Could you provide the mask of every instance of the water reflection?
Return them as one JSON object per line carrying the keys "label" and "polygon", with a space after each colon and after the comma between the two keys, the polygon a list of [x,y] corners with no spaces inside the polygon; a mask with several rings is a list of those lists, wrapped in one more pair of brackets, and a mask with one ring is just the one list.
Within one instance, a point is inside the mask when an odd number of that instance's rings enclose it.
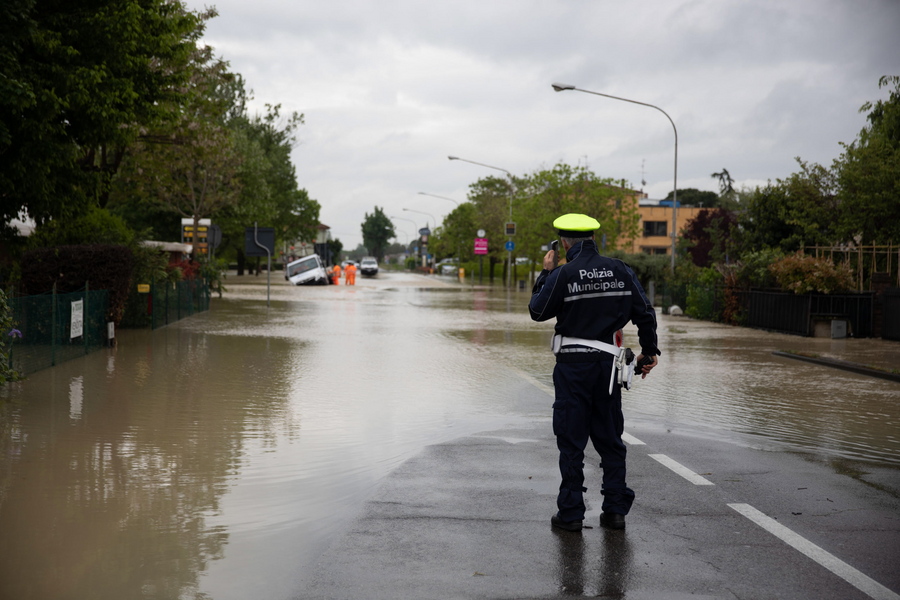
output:
{"label": "water reflection", "polygon": [[[251,339],[236,352],[225,353],[202,337],[182,330],[124,333],[111,370],[106,356],[97,354],[38,373],[5,392],[27,391],[27,400],[6,405],[3,491],[0,506],[0,598],[125,598],[142,596],[168,598],[190,596],[199,589],[199,576],[211,561],[222,558],[228,538],[227,528],[207,525],[206,516],[216,513],[240,454],[241,439],[248,428],[270,433],[276,426],[285,396],[277,394],[282,352],[273,352],[272,345],[288,346],[283,340]],[[246,394],[243,382],[265,379],[267,394]]]}
{"label": "water reflection", "polygon": [[[611,531],[604,529],[598,532],[600,539],[599,548],[592,547],[597,541],[597,537],[592,533],[588,536],[581,533],[568,532],[552,529],[557,547],[556,567],[557,587],[560,595],[612,598],[625,598],[633,567],[633,560],[631,544],[625,531]],[[590,536],[590,544],[586,540]]]}

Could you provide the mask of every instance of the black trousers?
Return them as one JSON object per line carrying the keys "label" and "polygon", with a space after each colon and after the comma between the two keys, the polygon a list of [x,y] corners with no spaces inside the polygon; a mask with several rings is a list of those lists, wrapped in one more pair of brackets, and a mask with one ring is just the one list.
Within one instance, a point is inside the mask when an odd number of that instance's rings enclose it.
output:
{"label": "black trousers", "polygon": [[557,501],[559,516],[563,521],[583,520],[585,512],[583,492],[587,490],[584,486],[584,452],[589,439],[601,458],[600,466],[603,472],[601,493],[603,497],[602,511],[627,515],[634,500],[634,492],[626,486],[626,447],[621,438],[624,428],[624,420],[621,404],[621,388],[614,384],[612,396],[608,391],[612,360],[612,356],[599,362],[557,363],[554,370],[555,400],[553,407],[553,429],[560,454],[559,465],[562,480]]}

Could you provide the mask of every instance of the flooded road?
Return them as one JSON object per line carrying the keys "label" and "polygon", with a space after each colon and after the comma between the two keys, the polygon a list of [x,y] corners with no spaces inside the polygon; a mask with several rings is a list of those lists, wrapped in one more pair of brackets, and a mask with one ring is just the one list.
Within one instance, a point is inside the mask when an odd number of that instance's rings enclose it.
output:
{"label": "flooded road", "polygon": [[[212,310],[157,331],[120,331],[118,347],[65,363],[0,390],[0,599],[74,598],[289,598],[331,538],[351,521],[382,478],[428,445],[524,421],[549,421],[550,404],[529,404],[507,392],[525,377],[550,387],[553,361],[547,346],[552,323],[533,324],[527,315],[527,292],[465,288],[448,279],[384,272],[376,279],[358,278],[356,287],[293,288],[273,274],[271,307],[266,306],[265,276],[229,279],[227,297],[213,300]],[[775,350],[805,351],[882,367],[900,367],[900,344],[875,340],[832,340],[795,337],[660,316],[661,365],[624,398],[628,420],[770,450],[805,453],[851,474],[875,469],[895,483],[900,469],[900,384],[773,356]],[[626,342],[636,346],[636,332],[627,331]]]}

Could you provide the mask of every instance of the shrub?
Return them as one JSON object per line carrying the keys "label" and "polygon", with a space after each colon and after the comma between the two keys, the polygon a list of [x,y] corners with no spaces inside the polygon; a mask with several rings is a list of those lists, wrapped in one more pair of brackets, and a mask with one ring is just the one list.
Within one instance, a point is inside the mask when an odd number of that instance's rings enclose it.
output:
{"label": "shrub", "polygon": [[685,314],[693,318],[707,320],[716,321],[721,319],[720,304],[717,300],[718,287],[722,282],[722,276],[713,268],[704,268],[699,270],[698,276],[687,285],[687,297],[684,309]]}
{"label": "shrub", "polygon": [[33,248],[48,248],[58,246],[72,246],[98,244],[130,245],[134,242],[135,234],[120,217],[113,215],[106,210],[98,208],[93,208],[88,213],[74,219],[58,219],[39,225],[29,239],[29,245]]}
{"label": "shrub", "polygon": [[736,285],[745,288],[773,288],[778,286],[774,273],[770,270],[770,266],[785,257],[784,253],[777,249],[764,249],[759,251],[749,252],[742,255],[737,263],[734,275]]}
{"label": "shrub", "polygon": [[122,318],[131,280],[134,261],[132,250],[126,246],[97,244],[88,246],[65,246],[32,250],[23,254],[21,280],[23,291],[27,296],[52,292],[55,283],[57,293],[70,293],[82,290],[88,283],[93,290],[109,290],[109,308],[108,319],[118,324]]}
{"label": "shrub", "polygon": [[14,328],[15,324],[13,321],[12,312],[7,302],[6,296],[4,292],[0,289],[0,337],[0,376],[0,384],[10,381],[14,381],[20,378],[17,372],[11,368],[9,357],[9,353],[13,336],[21,336],[17,329]]}
{"label": "shrub", "polygon": [[774,276],[780,288],[792,291],[797,294],[804,294],[812,292],[828,293],[854,289],[854,275],[849,265],[841,264],[837,265],[828,259],[807,256],[799,252],[783,258],[770,265],[769,270]]}

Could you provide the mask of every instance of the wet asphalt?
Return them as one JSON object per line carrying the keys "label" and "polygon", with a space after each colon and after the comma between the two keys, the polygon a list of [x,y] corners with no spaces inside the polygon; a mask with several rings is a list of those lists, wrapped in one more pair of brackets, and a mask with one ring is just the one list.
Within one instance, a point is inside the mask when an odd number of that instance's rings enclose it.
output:
{"label": "wet asphalt", "polygon": [[[752,599],[785,598],[900,599],[900,483],[896,469],[878,469],[796,453],[774,452],[724,436],[666,428],[657,422],[627,420],[628,483],[638,495],[623,532],[599,527],[599,470],[593,449],[587,450],[586,476],[588,515],[580,534],[551,528],[558,484],[557,455],[549,416],[515,428],[486,432],[427,447],[387,477],[350,528],[333,540],[296,598],[346,599],[547,598],[592,597],[632,599],[729,598]],[[511,393],[532,402],[548,402],[552,390],[526,377]],[[673,461],[688,471],[683,476],[662,463]]]}

